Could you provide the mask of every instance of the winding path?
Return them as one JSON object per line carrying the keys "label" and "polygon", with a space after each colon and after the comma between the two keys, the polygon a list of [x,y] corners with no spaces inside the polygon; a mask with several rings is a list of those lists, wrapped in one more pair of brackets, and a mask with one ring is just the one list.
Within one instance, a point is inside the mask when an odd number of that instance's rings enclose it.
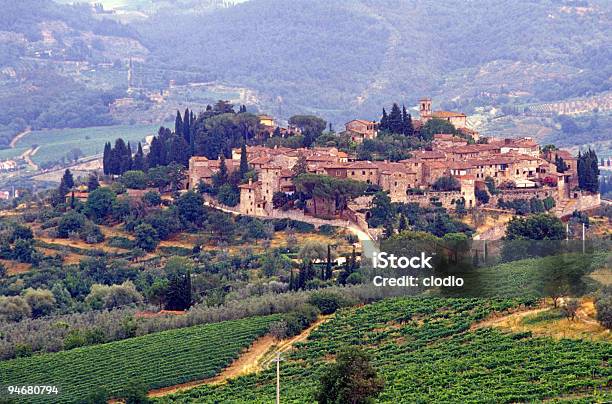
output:
{"label": "winding path", "polygon": [[329,220],[307,216],[301,216],[297,217],[289,213],[274,211],[274,215],[270,216],[252,215],[243,214],[235,210],[225,207],[210,203],[209,201],[205,200],[204,205],[230,214],[237,215],[256,217],[264,219],[291,219],[306,222],[314,225],[318,227],[322,225],[332,225],[348,229],[353,234],[357,237],[362,247],[362,256],[365,258],[371,259],[374,253],[379,251],[379,250],[374,240],[369,233],[363,230],[355,224],[347,220]]}
{"label": "winding path", "polygon": [[24,137],[31,132],[31,127],[28,126],[28,127],[21,132],[16,135],[11,141],[10,144],[9,143],[10,148],[15,148],[18,141]]}

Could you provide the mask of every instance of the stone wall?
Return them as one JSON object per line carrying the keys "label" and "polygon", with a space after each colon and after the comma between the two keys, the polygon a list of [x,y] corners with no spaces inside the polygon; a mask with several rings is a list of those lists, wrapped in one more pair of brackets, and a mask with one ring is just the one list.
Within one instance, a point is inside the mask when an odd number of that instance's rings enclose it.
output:
{"label": "stone wall", "polygon": [[524,199],[529,200],[536,197],[542,200],[549,196],[553,198],[558,202],[558,193],[557,188],[551,187],[545,187],[541,188],[515,189],[499,190],[502,192],[497,195],[491,195],[488,205],[496,208],[499,199],[503,199],[505,201],[513,201],[519,199]]}
{"label": "stone wall", "polygon": [[431,205],[431,199],[435,198],[447,209],[454,209],[455,207],[454,203],[459,199],[463,198],[462,191],[429,191],[422,194],[408,194],[406,197],[406,203],[417,203],[421,206],[425,207]]}

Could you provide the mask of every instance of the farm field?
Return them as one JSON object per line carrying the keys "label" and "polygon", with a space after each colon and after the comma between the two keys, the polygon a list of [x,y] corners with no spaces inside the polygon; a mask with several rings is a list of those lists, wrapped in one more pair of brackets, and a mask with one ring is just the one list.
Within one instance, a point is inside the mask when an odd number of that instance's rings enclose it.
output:
{"label": "farm field", "polygon": [[214,376],[236,359],[242,350],[250,345],[253,341],[267,332],[269,324],[280,317],[273,315],[203,325],[161,332],[114,342],[50,354],[46,354],[0,362],[0,380],[16,385],[31,384],[34,379],[40,384],[57,386],[60,392],[58,396],[35,397],[29,402],[77,402],[85,398],[99,387],[104,386],[112,396],[120,396],[130,379],[139,378],[150,389],[163,387]]}
{"label": "farm field", "polygon": [[[493,312],[498,312],[530,302],[513,299],[499,300],[457,299],[417,299],[395,298],[361,307],[344,310],[312,332],[308,340],[298,345],[298,349],[287,355],[281,366],[282,389],[281,396],[285,402],[302,403],[311,402],[325,363],[333,360],[333,356],[343,345],[359,345],[372,355],[374,365],[385,382],[385,388],[377,402],[391,403],[410,402],[529,402],[560,398],[589,402],[611,399],[612,372],[607,363],[612,352],[612,341],[598,342],[533,337],[530,333],[512,333],[490,328],[471,330],[471,326],[485,319]],[[205,386],[161,398],[159,403],[273,402],[275,394],[275,368],[239,378],[225,385]]]}
{"label": "farm field", "polygon": [[113,142],[120,137],[127,141],[136,142],[140,141],[145,137],[156,133],[160,125],[139,125],[121,125],[81,128],[59,129],[32,131],[17,142],[14,149],[0,150],[0,158],[4,159],[17,157],[34,145],[41,146],[31,159],[37,164],[60,160],[71,150],[77,148],[81,150],[85,156],[89,156],[102,153],[104,145],[108,141]]}

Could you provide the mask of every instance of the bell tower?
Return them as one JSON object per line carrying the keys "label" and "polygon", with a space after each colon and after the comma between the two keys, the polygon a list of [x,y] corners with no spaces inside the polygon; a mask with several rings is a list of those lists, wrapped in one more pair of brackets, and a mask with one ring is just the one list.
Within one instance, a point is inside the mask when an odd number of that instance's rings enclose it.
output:
{"label": "bell tower", "polygon": [[431,118],[432,112],[432,102],[431,98],[423,98],[419,100],[419,110],[420,118],[425,121]]}

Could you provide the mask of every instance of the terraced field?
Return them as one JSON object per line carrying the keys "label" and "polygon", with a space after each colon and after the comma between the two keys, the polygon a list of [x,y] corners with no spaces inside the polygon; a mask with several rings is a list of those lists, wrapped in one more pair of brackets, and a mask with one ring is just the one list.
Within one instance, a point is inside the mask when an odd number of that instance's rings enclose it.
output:
{"label": "terraced field", "polygon": [[114,396],[120,396],[131,380],[140,379],[151,389],[169,386],[199,379],[213,377],[238,357],[242,349],[248,347],[253,341],[267,332],[270,323],[278,319],[276,315],[209,324],[162,332],[115,342],[70,350],[51,354],[46,354],[0,362],[0,379],[3,385],[50,385],[59,387],[58,396],[46,396],[28,397],[28,402],[77,403],[102,385]]}
{"label": "terraced field", "polygon": [[[385,381],[385,389],[377,401],[387,403],[414,403],[437,402],[454,403],[477,402],[531,402],[557,398],[567,398],[580,402],[612,399],[612,372],[608,362],[612,353],[612,341],[597,342],[535,338],[528,333],[507,333],[490,328],[469,331],[471,325],[485,318],[494,311],[500,311],[528,302],[519,300],[437,299],[414,299],[398,298],[340,312],[336,317],[315,330],[305,342],[282,363],[282,401],[296,403],[313,403],[313,395],[325,363],[333,359],[333,354],[344,345],[359,345],[372,354],[374,364]],[[258,374],[239,378],[225,385],[200,387],[189,391],[165,397],[158,402],[171,403],[204,403],[273,402],[275,395],[275,368]]]}

